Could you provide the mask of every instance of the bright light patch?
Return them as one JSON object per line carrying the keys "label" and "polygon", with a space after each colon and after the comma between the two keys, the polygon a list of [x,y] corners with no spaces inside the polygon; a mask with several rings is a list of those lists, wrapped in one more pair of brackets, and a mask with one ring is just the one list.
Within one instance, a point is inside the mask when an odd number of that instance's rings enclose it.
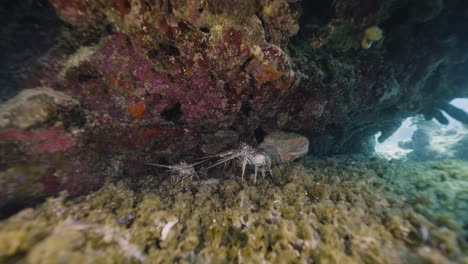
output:
{"label": "bright light patch", "polygon": [[[450,104],[456,107],[465,111],[466,112],[468,112],[468,99],[466,98],[456,98],[450,102]],[[450,116],[443,112],[444,116],[449,120],[449,124],[447,126],[443,126],[447,129],[461,129],[463,128],[463,124],[460,122],[454,119]]]}
{"label": "bright light patch", "polygon": [[461,109],[462,109],[466,112],[468,112],[468,98],[457,98],[453,100],[449,103]]}

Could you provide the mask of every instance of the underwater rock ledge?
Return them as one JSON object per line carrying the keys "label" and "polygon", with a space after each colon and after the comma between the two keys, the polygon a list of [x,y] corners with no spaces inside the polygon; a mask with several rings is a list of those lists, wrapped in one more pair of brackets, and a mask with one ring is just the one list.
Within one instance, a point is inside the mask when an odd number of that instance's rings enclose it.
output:
{"label": "underwater rock ledge", "polygon": [[[136,153],[175,161],[190,153],[194,155],[210,155],[214,145],[221,149],[232,148],[241,140],[254,145],[255,137],[281,128],[305,134],[311,142],[310,152],[323,155],[341,153],[370,153],[373,149],[373,135],[381,131],[381,142],[393,133],[403,118],[420,113],[443,120],[440,112],[452,98],[468,96],[467,80],[463,71],[468,64],[465,10],[468,5],[462,1],[411,1],[321,1],[314,3],[281,0],[252,2],[247,0],[225,1],[161,1],[153,3],[137,0],[122,0],[111,2],[95,0],[86,2],[50,0],[60,19],[73,27],[63,29],[65,33],[51,51],[47,62],[38,72],[48,71],[46,78],[41,78],[42,83],[69,94],[81,101],[92,120],[106,135],[106,145],[111,153]],[[228,131],[230,138],[216,137],[217,131]],[[35,80],[25,82],[32,87]]]}

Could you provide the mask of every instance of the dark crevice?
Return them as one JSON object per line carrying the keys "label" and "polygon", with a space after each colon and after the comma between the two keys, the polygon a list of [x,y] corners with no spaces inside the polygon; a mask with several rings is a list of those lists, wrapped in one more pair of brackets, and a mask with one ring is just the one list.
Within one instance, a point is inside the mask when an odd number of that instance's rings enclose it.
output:
{"label": "dark crevice", "polygon": [[255,138],[258,144],[259,144],[263,142],[266,135],[267,135],[267,131],[266,133],[262,128],[262,126],[261,128],[260,126],[256,128],[254,132]]}
{"label": "dark crevice", "polygon": [[207,27],[202,27],[198,29],[204,33],[209,34],[210,34],[210,29]]}
{"label": "dark crevice", "polygon": [[251,57],[247,58],[241,66],[240,69],[240,71],[244,72],[248,72],[246,70],[246,68],[254,58],[254,56],[249,56]]}
{"label": "dark crevice", "polygon": [[247,117],[249,116],[252,109],[249,102],[248,101],[244,101],[242,104],[241,109],[240,109],[242,114]]}
{"label": "dark crevice", "polygon": [[[116,32],[114,27],[110,24],[107,24],[104,28],[105,33],[108,35],[115,34],[115,32]],[[97,44],[97,41],[96,42]]]}
{"label": "dark crevice", "polygon": [[178,102],[170,108],[166,109],[163,110],[160,114],[161,117],[165,120],[171,122],[175,122],[173,123],[179,122],[183,114],[181,110],[181,104]]}
{"label": "dark crevice", "polygon": [[121,5],[122,5],[121,8],[122,9],[126,11],[126,12],[130,12],[131,8],[131,3],[127,0],[123,0],[125,1],[120,1]]}
{"label": "dark crevice", "polygon": [[173,12],[172,4],[171,1],[167,1],[167,12],[168,14],[172,14]]}
{"label": "dark crevice", "polygon": [[351,240],[349,236],[350,235],[345,235],[344,238],[345,254],[349,256],[353,255],[352,254],[351,248],[352,246]]}
{"label": "dark crevice", "polygon": [[268,42],[270,42],[271,38],[267,27],[265,22],[262,17],[259,13],[256,13],[256,15],[261,22],[262,26],[263,30],[264,28],[265,36],[265,40]]}
{"label": "dark crevice", "polygon": [[5,219],[14,214],[20,211],[25,208],[34,206],[41,203],[45,201],[45,199],[43,198],[39,198],[35,199],[31,198],[32,199],[27,199],[19,201],[20,200],[11,201],[7,204],[2,206],[0,206],[0,220],[1,220]]}
{"label": "dark crevice", "polygon": [[146,56],[150,59],[156,59],[158,55],[158,49],[150,49],[146,52]]}
{"label": "dark crevice", "polygon": [[235,88],[232,83],[227,83],[224,85],[224,89],[227,94],[232,95],[230,94],[235,94],[236,90],[235,92]]}
{"label": "dark crevice", "polygon": [[85,82],[94,79],[99,78],[100,74],[96,68],[91,64],[87,62],[85,62],[78,66],[74,67],[73,67],[69,70],[67,72],[65,76],[67,80],[75,81],[80,82]]}
{"label": "dark crevice", "polygon": [[175,45],[168,43],[161,43],[160,45],[159,43],[159,48],[165,55],[170,56],[179,56],[181,55],[180,51]]}
{"label": "dark crevice", "polygon": [[65,115],[63,118],[59,118],[59,120],[63,120],[64,126],[67,130],[71,129],[72,128],[83,128],[86,123],[86,119],[85,114],[82,110],[82,109],[77,108],[73,108],[66,112],[65,111]]}

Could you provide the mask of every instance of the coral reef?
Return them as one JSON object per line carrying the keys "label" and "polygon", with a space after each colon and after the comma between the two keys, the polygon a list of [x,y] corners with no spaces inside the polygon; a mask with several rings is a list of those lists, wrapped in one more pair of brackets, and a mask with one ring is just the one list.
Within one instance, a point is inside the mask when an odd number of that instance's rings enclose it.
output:
{"label": "coral reef", "polygon": [[[411,142],[403,143],[420,162],[387,161],[374,157],[344,155],[320,159],[321,155],[373,152],[377,131],[380,143],[392,135],[404,118],[420,114],[444,124],[449,123],[445,113],[467,125],[468,113],[449,104],[452,98],[468,97],[468,38],[467,1],[458,0],[326,0],[312,1],[290,0],[164,0],[156,1],[134,0],[23,0],[0,3],[2,63],[0,69],[0,262],[10,263],[155,262],[344,263],[468,263],[468,196],[467,133],[444,131],[439,136],[418,131]],[[241,181],[238,168],[229,170],[217,166],[239,157],[247,164],[260,166],[247,170],[246,181]],[[208,172],[192,177],[193,165],[201,156],[220,158]],[[182,180],[172,183],[163,170],[146,164],[151,163],[180,172]],[[252,157],[218,155],[239,146],[240,141]],[[280,160],[270,173],[270,160],[261,149]],[[256,180],[256,168],[265,173],[268,177]],[[438,161],[442,156],[455,160]]]}
{"label": "coral reef", "polygon": [[[64,62],[50,61],[63,67],[57,74],[65,78],[45,80],[60,89],[69,91],[89,107],[114,143],[110,152],[141,151],[149,150],[158,157],[175,161],[188,153],[210,153],[213,144],[223,145],[224,141],[212,136],[219,131],[229,129],[240,139],[252,144],[258,131],[270,132],[280,127],[306,134],[311,140],[310,152],[318,154],[371,152],[373,136],[381,130],[381,142],[391,135],[403,118],[418,113],[443,120],[440,109],[465,122],[463,113],[446,105],[450,98],[468,95],[465,77],[461,73],[467,62],[464,31],[466,2],[458,1],[448,4],[441,1],[364,1],[340,1],[312,3],[280,0],[254,2],[243,0],[231,1],[162,1],[156,4],[138,0],[109,2],[94,0],[89,2],[50,0],[60,18],[74,27],[73,31],[86,32],[93,45],[77,46]],[[79,37],[70,37],[62,42],[70,42]]]}
{"label": "coral reef", "polygon": [[[6,82],[8,91],[0,98],[5,101],[21,89],[46,86],[78,102],[71,107],[62,107],[48,95],[33,99],[30,110],[17,100],[9,109],[23,109],[31,120],[12,115],[0,118],[9,124],[0,131],[2,185],[8,186],[10,198],[0,197],[0,206],[25,199],[16,175],[18,171],[29,171],[25,185],[35,185],[45,181],[44,189],[54,193],[65,189],[76,195],[98,188],[105,177],[133,177],[147,170],[142,164],[146,162],[173,164],[183,160],[191,162],[197,158],[233,148],[241,141],[256,147],[266,133],[281,129],[302,134],[310,140],[309,152],[320,155],[343,153],[372,153],[374,146],[374,135],[381,131],[380,141],[384,141],[397,129],[403,118],[420,113],[444,123],[443,111],[463,122],[468,121],[466,113],[447,104],[451,98],[468,96],[468,77],[464,73],[468,65],[466,1],[344,0],[331,1],[261,0],[209,0],[205,1],[177,0],[145,1],[141,0],[87,1],[70,0],[26,1],[0,5],[2,14],[12,10],[20,10],[18,17],[10,15],[4,19],[13,21],[5,29],[8,54],[5,69],[14,76],[22,75],[18,80]],[[38,34],[28,29],[16,39],[15,24],[35,26],[52,40],[28,43],[35,52],[20,51],[15,43]],[[110,173],[95,174],[101,167]],[[30,56],[31,60],[23,60],[17,56]],[[50,30],[44,30],[44,25],[51,25]],[[57,16],[50,16],[53,7]],[[44,197],[44,193],[30,197]],[[23,70],[25,61],[30,64]]]}
{"label": "coral reef", "polygon": [[22,91],[17,95],[4,103],[0,105],[0,130],[15,129],[25,130],[46,122],[54,116],[60,114],[57,112],[65,112],[79,107],[79,102],[66,94],[56,91],[46,87],[41,87],[34,89],[26,89]]}
{"label": "coral reef", "polygon": [[259,146],[259,148],[268,153],[273,160],[273,162],[289,162],[297,159],[307,154],[309,149],[309,143],[308,139],[304,136],[294,133],[289,133],[282,131],[274,131],[271,133],[267,134],[262,142]]}
{"label": "coral reef", "polygon": [[[82,126],[84,122],[79,101],[64,93],[45,87],[40,87],[35,89],[27,89],[0,105],[0,169],[0,217],[4,217],[21,208],[38,202],[47,196],[56,194],[59,190],[67,190],[71,196],[75,196],[93,191],[100,187],[104,179],[93,172],[109,171],[108,177],[115,171],[105,159],[100,158],[85,134]],[[106,166],[105,170],[101,166]]]}
{"label": "coral reef", "polygon": [[421,163],[388,161],[360,156],[343,156],[324,159],[303,158],[301,162],[277,166],[274,170],[275,177],[270,180],[261,180],[258,185],[241,186],[237,175],[232,176],[229,171],[219,175],[211,174],[199,182],[174,186],[161,185],[162,175],[141,175],[137,181],[126,180],[107,183],[104,188],[85,197],[69,199],[64,192],[59,197],[51,198],[35,209],[28,208],[0,222],[0,261],[7,262],[55,263],[65,259],[69,262],[91,261],[96,262],[136,262],[155,263],[190,262],[200,263],[229,261],[254,263],[267,262],[310,263],[465,263],[468,259],[467,252],[468,168],[467,163],[456,161]]}

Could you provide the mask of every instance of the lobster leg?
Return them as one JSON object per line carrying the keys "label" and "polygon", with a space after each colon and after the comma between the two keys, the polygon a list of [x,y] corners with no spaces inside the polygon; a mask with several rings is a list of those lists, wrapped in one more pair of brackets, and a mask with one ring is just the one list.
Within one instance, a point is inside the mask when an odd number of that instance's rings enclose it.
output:
{"label": "lobster leg", "polygon": [[242,168],[242,176],[241,178],[243,181],[244,177],[245,171],[247,164],[247,156],[245,156],[243,157]]}

